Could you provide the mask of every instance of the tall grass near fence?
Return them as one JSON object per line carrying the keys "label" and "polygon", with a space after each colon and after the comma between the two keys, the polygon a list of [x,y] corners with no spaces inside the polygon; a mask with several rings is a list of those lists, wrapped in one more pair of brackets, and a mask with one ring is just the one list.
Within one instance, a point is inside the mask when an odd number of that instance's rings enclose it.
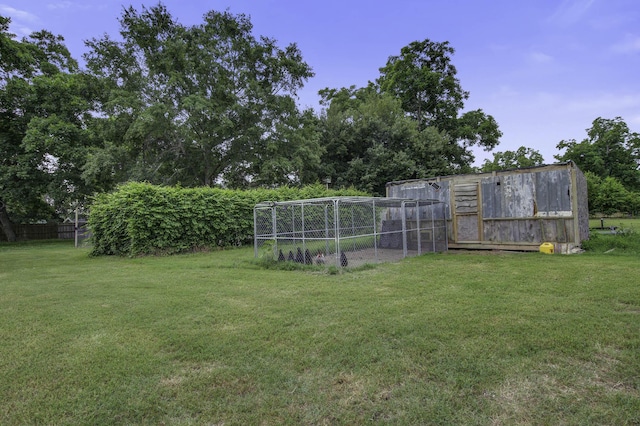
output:
{"label": "tall grass near fence", "polygon": [[599,253],[604,253],[609,255],[620,254],[631,254],[640,253],[640,233],[629,227],[628,229],[617,229],[610,232],[600,233],[596,231],[592,231],[589,240],[582,242],[582,247],[590,252]]}
{"label": "tall grass near fence", "polygon": [[590,238],[581,244],[584,249],[594,253],[603,253],[608,255],[629,254],[640,254],[640,220],[636,219],[622,218],[609,218],[605,219],[594,219],[590,220]]}
{"label": "tall grass near fence", "polygon": [[251,248],[163,257],[91,257],[67,243],[0,245],[0,419],[0,424],[374,424],[638,424],[640,420],[640,263],[637,255],[596,255],[550,256],[537,253],[471,253],[431,254],[369,269],[331,275],[318,271],[264,270],[255,265]]}

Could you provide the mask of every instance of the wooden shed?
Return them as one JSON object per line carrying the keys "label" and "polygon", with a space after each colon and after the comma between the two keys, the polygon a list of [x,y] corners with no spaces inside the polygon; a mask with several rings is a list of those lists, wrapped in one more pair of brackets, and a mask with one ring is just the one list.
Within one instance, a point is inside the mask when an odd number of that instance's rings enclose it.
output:
{"label": "wooden shed", "polygon": [[386,189],[388,197],[437,199],[447,204],[447,224],[450,249],[493,249],[537,251],[542,243],[553,243],[557,253],[569,253],[589,237],[587,186],[585,177],[575,163],[570,162],[519,169],[474,174],[447,176],[424,179],[389,182]]}

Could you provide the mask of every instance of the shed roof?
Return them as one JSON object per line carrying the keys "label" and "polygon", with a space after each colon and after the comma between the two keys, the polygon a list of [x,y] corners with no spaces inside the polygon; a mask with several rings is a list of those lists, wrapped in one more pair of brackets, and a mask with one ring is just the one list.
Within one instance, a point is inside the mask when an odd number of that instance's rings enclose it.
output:
{"label": "shed roof", "polygon": [[535,171],[542,171],[545,169],[557,169],[562,167],[575,168],[579,170],[575,162],[569,160],[569,161],[557,163],[540,165],[527,167],[501,170],[498,171],[482,172],[467,174],[436,176],[429,178],[412,179],[388,182],[386,186],[402,185],[407,183],[418,182],[422,182],[444,180],[466,177],[478,177],[496,175],[524,173]]}
{"label": "shed roof", "polygon": [[356,196],[338,196],[336,197],[329,197],[282,201],[264,201],[256,204],[255,208],[265,208],[278,206],[307,205],[311,204],[346,203],[358,203],[362,204],[369,203],[382,207],[400,207],[404,204],[409,203],[419,206],[425,206],[442,203],[442,201],[435,199],[402,198],[392,197],[378,197]]}

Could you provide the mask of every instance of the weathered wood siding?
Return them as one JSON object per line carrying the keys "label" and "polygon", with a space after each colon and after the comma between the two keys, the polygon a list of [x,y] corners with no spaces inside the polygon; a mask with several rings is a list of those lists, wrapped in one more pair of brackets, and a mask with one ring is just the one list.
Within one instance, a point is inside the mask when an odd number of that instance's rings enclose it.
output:
{"label": "weathered wood siding", "polygon": [[480,224],[479,195],[478,182],[466,182],[464,183],[454,183],[454,192],[453,207],[455,221],[454,225],[455,233],[455,239],[458,241],[480,241]]}
{"label": "weathered wood siding", "polygon": [[539,244],[546,241],[551,242],[567,243],[572,242],[575,238],[573,231],[573,219],[568,218],[564,219],[531,219],[505,220],[485,220],[483,224],[484,226],[484,241],[498,243],[514,243],[519,242],[524,243]]}
{"label": "weathered wood siding", "polygon": [[507,171],[466,175],[440,177],[429,179],[388,183],[387,195],[391,197],[434,198],[449,204],[448,226],[451,243],[477,248],[484,245],[488,248],[499,248],[502,244],[515,248],[519,245],[526,249],[534,249],[543,242],[565,243],[579,245],[582,240],[588,238],[588,213],[586,178],[573,162]]}
{"label": "weathered wood siding", "polygon": [[576,169],[576,189],[577,197],[576,202],[578,206],[578,224],[577,222],[578,236],[580,241],[585,240],[589,238],[589,220],[588,197],[587,181],[583,173]]}
{"label": "weathered wood siding", "polygon": [[530,174],[522,174],[520,175],[498,176],[490,176],[482,179],[482,186],[483,202],[482,209],[484,218],[509,218],[530,217],[534,216],[535,205],[534,192],[535,181]]}

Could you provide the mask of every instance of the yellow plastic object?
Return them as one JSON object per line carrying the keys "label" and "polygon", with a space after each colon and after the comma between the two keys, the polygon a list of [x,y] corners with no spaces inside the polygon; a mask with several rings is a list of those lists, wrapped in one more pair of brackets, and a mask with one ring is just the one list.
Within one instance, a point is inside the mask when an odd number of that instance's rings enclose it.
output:
{"label": "yellow plastic object", "polygon": [[554,253],[554,245],[553,243],[545,242],[540,245],[539,249],[541,253],[552,254]]}

